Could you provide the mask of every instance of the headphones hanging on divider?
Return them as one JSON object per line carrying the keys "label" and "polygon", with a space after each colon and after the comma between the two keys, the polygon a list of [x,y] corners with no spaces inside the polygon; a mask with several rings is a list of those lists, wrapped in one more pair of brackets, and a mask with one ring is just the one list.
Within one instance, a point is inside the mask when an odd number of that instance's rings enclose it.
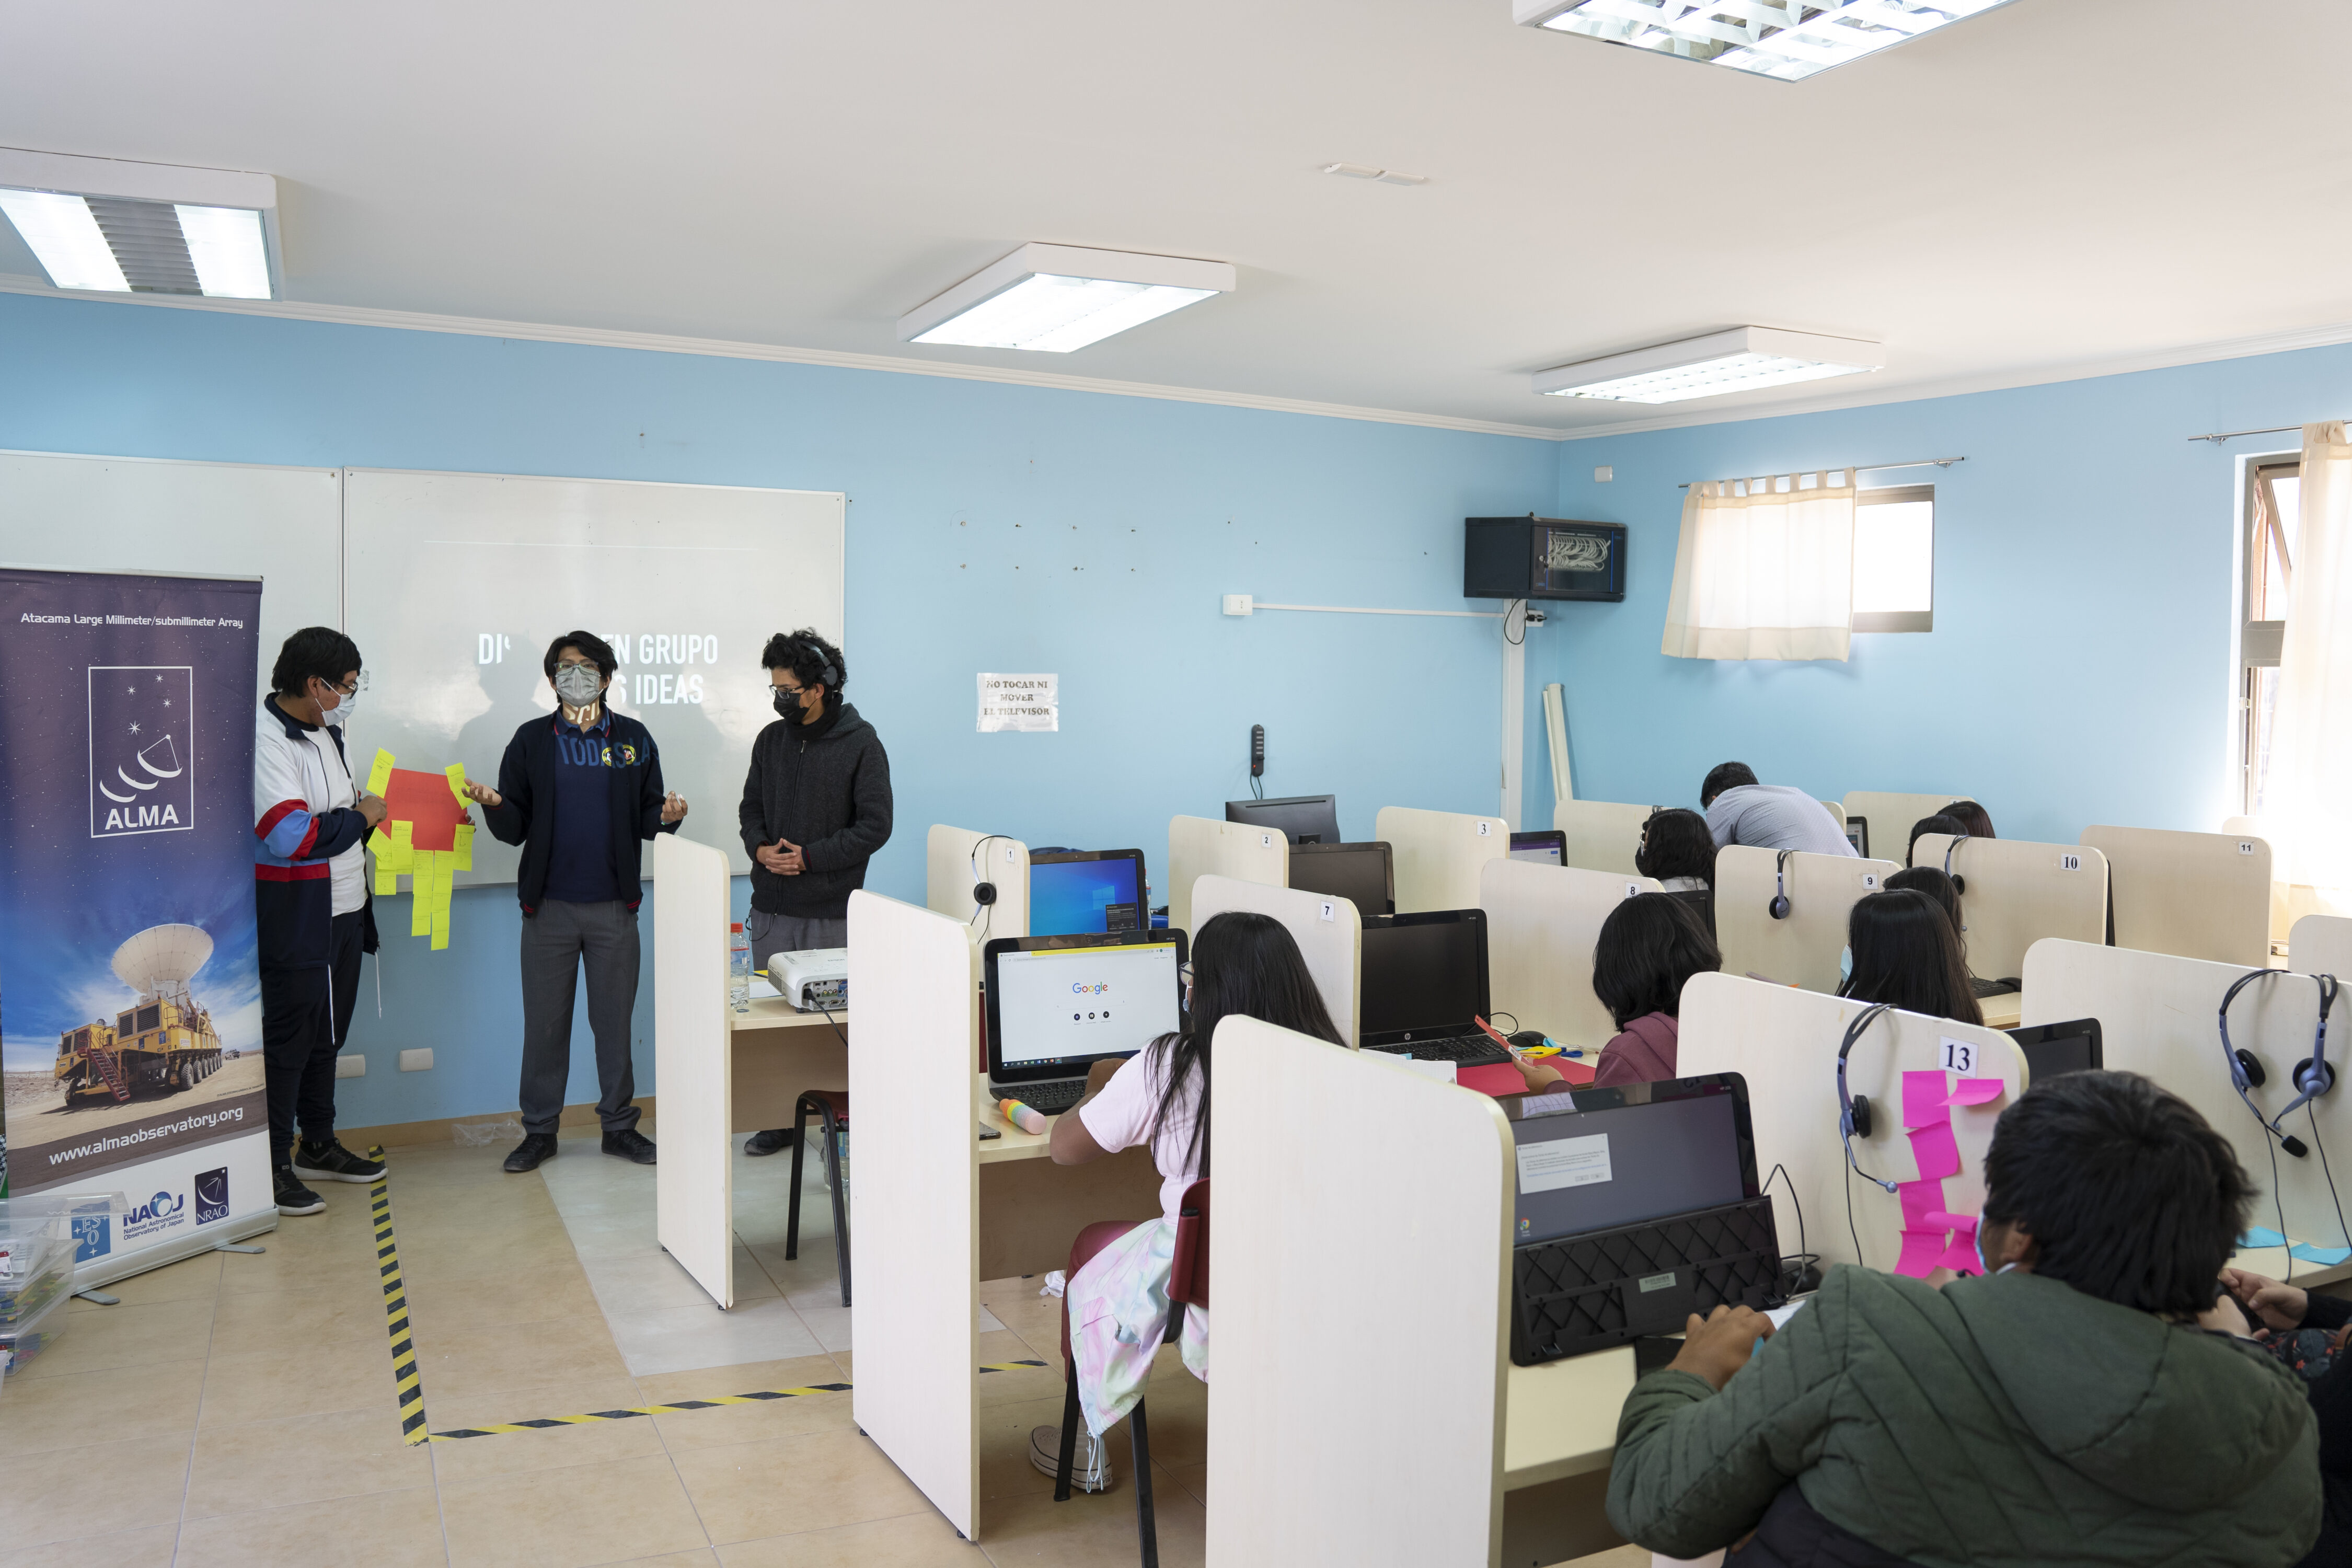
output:
{"label": "headphones hanging on divider", "polygon": [[1791,903],[1785,891],[1785,866],[1790,856],[1796,851],[1790,849],[1783,849],[1778,852],[1776,858],[1776,893],[1768,907],[1771,920],[1780,921],[1788,918],[1791,910]]}
{"label": "headphones hanging on divider", "polygon": [[998,889],[992,881],[984,879],[978,864],[986,843],[1006,837],[1000,835],[983,836],[973,845],[969,858],[973,882],[971,896],[976,906],[982,907],[992,906],[998,897]]}
{"label": "headphones hanging on divider", "polygon": [[1850,1094],[1847,1080],[1847,1061],[1853,1046],[1881,1015],[1890,1011],[1893,1005],[1881,1003],[1867,1007],[1854,1018],[1844,1032],[1837,1058],[1836,1080],[1841,1105],[1840,1133],[1846,1158],[1854,1173],[1892,1194],[1898,1192],[1897,1184],[1862,1171],[1851,1145],[1853,1137],[1870,1137],[1873,1124],[1873,1107],[1866,1097]]}
{"label": "headphones hanging on divider", "polygon": [[1962,877],[1951,871],[1952,856],[1958,844],[1972,836],[1964,831],[1950,839],[1945,853],[1943,869],[1953,884],[1955,893],[1965,894],[1965,882]]}
{"label": "headphones hanging on divider", "polygon": [[2326,1059],[2326,1037],[2328,1020],[2339,986],[2334,974],[2312,975],[2319,986],[2320,1008],[2313,1054],[2296,1064],[2290,1079],[2298,1095],[2274,1118],[2265,1120],[2251,1098],[2250,1089],[2263,1087],[2267,1072],[2252,1052],[2231,1046],[2228,1027],[2228,1012],[2232,1000],[2252,983],[2263,976],[2297,973],[2288,970],[2266,968],[2248,972],[2231,985],[2221,1003],[2219,1023],[2221,1046],[2235,1090],[2249,1110],[2290,1156],[2305,1157],[2308,1148],[2298,1139],[2285,1132],[2281,1125],[2291,1113],[2329,1092],[2336,1079],[2335,1070]]}

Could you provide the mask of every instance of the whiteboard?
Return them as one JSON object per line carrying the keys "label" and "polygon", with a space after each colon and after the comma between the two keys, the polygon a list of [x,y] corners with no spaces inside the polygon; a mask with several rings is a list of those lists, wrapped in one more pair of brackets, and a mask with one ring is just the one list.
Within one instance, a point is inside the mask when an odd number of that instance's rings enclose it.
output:
{"label": "whiteboard", "polygon": [[[807,626],[838,644],[843,636],[845,496],[838,493],[535,477],[350,468],[344,472],[344,525],[350,631],[364,655],[370,680],[348,731],[356,763],[389,749],[400,766],[435,773],[462,762],[469,777],[495,784],[506,747],[521,723],[555,707],[542,659],[554,637],[583,628],[610,641],[621,661],[609,692],[614,709],[647,725],[661,760],[665,784],[690,803],[683,835],[725,852],[735,875],[749,872],[736,817],[754,738],[775,716],[760,654],[770,635]],[[520,851],[480,833],[459,886],[515,881]]]}
{"label": "whiteboard", "polygon": [[67,454],[0,451],[0,563],[53,570],[152,571],[167,574],[260,578],[258,701],[282,642],[297,628],[317,625],[341,626],[340,494],[337,470]]}

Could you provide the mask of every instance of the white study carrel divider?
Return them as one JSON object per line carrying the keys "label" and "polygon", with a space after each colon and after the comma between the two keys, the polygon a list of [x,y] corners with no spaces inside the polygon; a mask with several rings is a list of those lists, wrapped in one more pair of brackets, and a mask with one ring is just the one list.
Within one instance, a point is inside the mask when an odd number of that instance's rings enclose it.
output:
{"label": "white study carrel divider", "polygon": [[[944,825],[932,825],[926,840],[926,908],[965,922],[972,942],[1028,935],[1028,848],[1023,842],[1000,835],[988,835]],[[973,889],[981,882],[992,883],[997,891],[994,902],[984,909],[974,900]]]}
{"label": "white study carrel divider", "polygon": [[[1893,861],[1796,852],[1788,854],[1784,882],[1775,875],[1780,851],[1735,845],[1721,849],[1717,856],[1713,911],[1725,974],[1762,976],[1777,984],[1833,993],[1840,983],[1840,957],[1845,947],[1850,910],[1862,896],[1883,889],[1884,879],[1901,868]],[[1787,918],[1776,920],[1769,912],[1777,888],[1783,887],[1790,904]]]}
{"label": "white study carrel divider", "polygon": [[656,837],[653,858],[658,893],[654,901],[655,1071],[666,1156],[656,1172],[656,1226],[659,1242],[723,1309],[732,1307],[732,1141],[730,1135],[730,1061],[722,1044],[728,1029],[730,869],[725,855],[674,833]]}
{"label": "white study carrel divider", "polygon": [[1639,874],[1635,861],[1643,826],[1658,806],[1570,799],[1556,803],[1552,826],[1564,835],[1563,866],[1631,876]]}
{"label": "white study carrel divider", "polygon": [[[2352,919],[2321,915],[2306,915],[2296,921],[2291,929],[2287,966],[2305,973],[2329,973],[2352,982]],[[2343,1005],[2352,1008],[2352,995],[2348,994]]]}
{"label": "white study carrel divider", "polygon": [[1389,806],[1378,811],[1374,838],[1391,845],[1397,913],[1477,908],[1481,872],[1486,862],[1509,856],[1509,827],[1501,817]]}
{"label": "white study carrel divider", "polygon": [[1648,879],[1572,868],[1563,868],[1505,858],[1483,866],[1478,905],[1486,914],[1490,993],[1495,1011],[1508,1013],[1521,1029],[1538,1029],[1565,1046],[1594,1047],[1604,1045],[1615,1031],[1612,1018],[1591,989],[1593,953],[1601,926],[1620,902],[1639,893],[1661,891],[1659,883]]}
{"label": "white study carrel divider", "polygon": [[2107,866],[2104,856],[2093,847],[1930,834],[1920,837],[1916,846],[1916,865],[1948,869],[1966,884],[1961,898],[1963,936],[1971,972],[1984,979],[2022,977],[2025,954],[2034,942],[2046,937],[2095,943],[2104,942],[2107,891]]}
{"label": "white study carrel divider", "polygon": [[1189,932],[1194,928],[1191,903],[1194,886],[1200,878],[1213,875],[1275,888],[1287,888],[1288,838],[1282,831],[1213,819],[1179,816],[1171,818],[1168,854],[1169,925]]}
{"label": "white study carrel divider", "polygon": [[2083,830],[2081,843],[2101,850],[2109,863],[2116,946],[2253,967],[2268,964],[2273,858],[2268,842],[2255,837],[2095,825]]}
{"label": "white study carrel divider", "polygon": [[[1203,876],[1196,881],[1191,901],[1191,915],[1203,925],[1217,914],[1237,910],[1263,914],[1279,921],[1297,942],[1307,966],[1340,1035],[1350,1047],[1357,1045],[1360,977],[1361,917],[1355,904],[1347,898],[1247,882],[1219,876]],[[1198,926],[1189,929],[1187,938],[1197,936]]]}
{"label": "white study carrel divider", "polygon": [[1912,827],[1921,819],[1938,813],[1948,804],[1975,798],[1964,793],[1928,793],[1871,791],[1850,791],[1843,796],[1842,826],[1857,816],[1866,819],[1871,847],[1877,858],[1894,860],[1900,867]]}

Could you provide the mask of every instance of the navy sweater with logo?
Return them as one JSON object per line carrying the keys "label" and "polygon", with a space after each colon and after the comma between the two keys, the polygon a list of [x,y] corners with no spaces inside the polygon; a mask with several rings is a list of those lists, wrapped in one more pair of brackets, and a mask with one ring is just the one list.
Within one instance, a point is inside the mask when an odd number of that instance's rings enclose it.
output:
{"label": "navy sweater with logo", "polygon": [[[560,712],[533,718],[520,727],[507,748],[499,771],[499,805],[484,807],[486,825],[499,841],[522,846],[516,893],[527,916],[551,896],[582,902],[617,898],[633,910],[642,900],[642,843],[661,832],[675,832],[677,825],[660,822],[665,792],[656,748],[643,723],[607,709],[598,725],[585,733],[564,722]],[[603,782],[601,847],[595,836],[596,803],[585,797],[599,778]]]}

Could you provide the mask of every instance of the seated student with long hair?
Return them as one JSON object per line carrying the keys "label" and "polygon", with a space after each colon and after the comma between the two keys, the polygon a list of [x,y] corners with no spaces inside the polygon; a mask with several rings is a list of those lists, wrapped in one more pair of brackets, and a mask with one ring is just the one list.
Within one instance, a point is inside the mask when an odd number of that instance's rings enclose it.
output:
{"label": "seated student with long hair", "polygon": [[1997,837],[1986,809],[1974,800],[1958,800],[1948,804],[1937,814],[1958,823],[1970,837],[1984,838]]}
{"label": "seated student with long hair", "polygon": [[1959,944],[1963,965],[1969,976],[1971,994],[1980,998],[2021,991],[2021,982],[2013,978],[1987,979],[1975,976],[1972,967],[1969,967],[1965,925],[1961,912],[1960,895],[1953,879],[1936,867],[1910,867],[1885,877],[1882,886],[1888,890],[1912,889],[1925,893],[1937,903],[1952,924]]}
{"label": "seated student with long hair", "polygon": [[1693,1559],[1728,1547],[1723,1568],[1905,1568],[1908,1564],[2144,1568],[2286,1568],[2308,1552],[2321,1528],[2323,1490],[2314,1419],[2295,1376],[2242,1337],[2216,1279],[2247,1223],[2255,1188],[2229,1142],[2189,1106],[2137,1075],[2082,1071],[2039,1083],[2000,1114],[1983,1168],[1986,1191],[1975,1247],[1985,1270],[1942,1286],[1842,1264],[1780,1330],[1747,1307],[1696,1317],[1673,1363],[1638,1382],[1622,1407],[1606,1499],[1610,1522],[1630,1541],[1670,1558]]}
{"label": "seated student with long hair", "polygon": [[1717,847],[1705,816],[1682,807],[1654,811],[1643,825],[1642,841],[1635,857],[1637,872],[1661,881],[1663,890],[1680,899],[1695,911],[1710,935],[1715,931],[1712,895]]}
{"label": "seated student with long hair", "polygon": [[1968,834],[1966,826],[1956,817],[1941,813],[1918,819],[1910,831],[1905,863],[1907,868],[1916,863],[1916,848],[1919,837],[1931,834],[1944,834],[1957,837]]}
{"label": "seated student with long hair", "polygon": [[1593,993],[1610,1011],[1619,1033],[1604,1047],[1595,1066],[1594,1087],[1608,1087],[1669,1079],[1677,1076],[1679,998],[1690,975],[1721,969],[1720,952],[1692,910],[1674,894],[1643,894],[1622,900],[1605,919],[1594,946]]}
{"label": "seated student with long hair", "polygon": [[1870,1003],[1887,1003],[1901,1010],[1982,1025],[1982,1012],[1973,994],[1955,927],[1937,900],[1925,892],[1906,889],[1870,893],[1854,902],[1849,916],[1850,972],[1837,994]]}

